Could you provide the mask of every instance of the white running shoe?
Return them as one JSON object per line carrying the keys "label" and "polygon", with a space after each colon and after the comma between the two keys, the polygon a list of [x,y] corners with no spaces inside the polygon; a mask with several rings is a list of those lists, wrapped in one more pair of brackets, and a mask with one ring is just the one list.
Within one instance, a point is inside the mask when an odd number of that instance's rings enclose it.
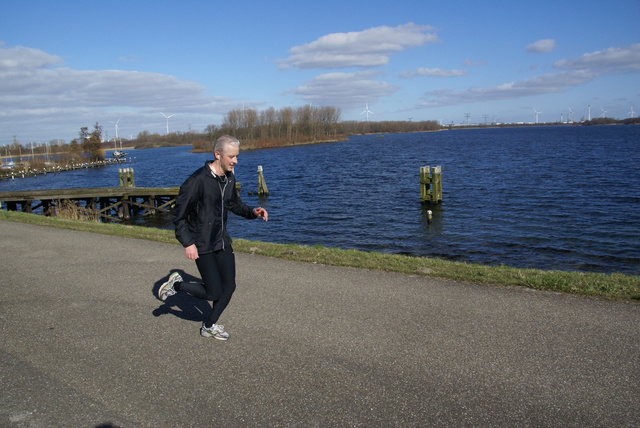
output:
{"label": "white running shoe", "polygon": [[205,327],[204,322],[200,330],[201,336],[206,337],[212,337],[219,340],[227,340],[230,335],[224,331],[224,325],[213,324],[210,328]]}
{"label": "white running shoe", "polygon": [[164,302],[169,296],[173,296],[177,293],[174,287],[174,282],[183,282],[182,278],[178,272],[173,272],[169,277],[167,282],[163,283],[160,287],[158,291],[158,297]]}

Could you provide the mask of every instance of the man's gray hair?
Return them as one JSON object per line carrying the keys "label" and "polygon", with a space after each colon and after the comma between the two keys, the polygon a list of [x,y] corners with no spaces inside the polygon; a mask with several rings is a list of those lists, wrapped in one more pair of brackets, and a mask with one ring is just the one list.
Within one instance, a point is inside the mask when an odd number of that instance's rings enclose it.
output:
{"label": "man's gray hair", "polygon": [[241,141],[231,136],[227,135],[223,135],[216,140],[213,146],[213,153],[217,152],[224,153],[226,146],[231,145],[239,147]]}

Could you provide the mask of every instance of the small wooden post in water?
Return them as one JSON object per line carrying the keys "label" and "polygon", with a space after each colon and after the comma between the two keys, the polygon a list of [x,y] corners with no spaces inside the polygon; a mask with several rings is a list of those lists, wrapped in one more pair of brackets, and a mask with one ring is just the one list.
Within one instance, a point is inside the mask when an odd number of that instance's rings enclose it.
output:
{"label": "small wooden post in water", "polygon": [[134,171],[133,168],[122,168],[118,170],[120,187],[135,187]]}
{"label": "small wooden post in water", "polygon": [[269,192],[263,175],[263,171],[262,166],[259,165],[257,170],[258,174],[258,195],[265,196],[269,194]]}
{"label": "small wooden post in water", "polygon": [[436,166],[432,168],[428,166],[424,166],[420,168],[421,203],[438,203],[442,202],[442,178],[441,180],[442,170],[441,166]]}

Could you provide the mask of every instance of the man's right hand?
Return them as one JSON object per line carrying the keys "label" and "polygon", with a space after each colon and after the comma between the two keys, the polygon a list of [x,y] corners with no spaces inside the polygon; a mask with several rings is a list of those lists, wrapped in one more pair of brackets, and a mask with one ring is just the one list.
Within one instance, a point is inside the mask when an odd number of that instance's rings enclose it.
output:
{"label": "man's right hand", "polygon": [[185,253],[187,258],[191,260],[195,260],[199,258],[198,251],[195,244],[193,244],[185,248]]}

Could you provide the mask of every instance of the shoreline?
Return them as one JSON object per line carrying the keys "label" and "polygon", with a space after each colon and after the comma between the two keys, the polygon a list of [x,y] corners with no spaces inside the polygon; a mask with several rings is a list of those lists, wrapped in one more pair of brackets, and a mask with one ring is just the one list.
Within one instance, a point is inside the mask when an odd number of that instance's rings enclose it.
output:
{"label": "shoreline", "polygon": [[[617,273],[610,274],[558,271],[547,271],[539,269],[524,269],[505,266],[490,266],[423,257],[416,257],[314,246],[306,246],[294,244],[282,244],[234,239],[234,249],[239,252],[307,263],[383,271],[422,276],[486,286],[511,287],[523,287],[529,289],[550,292],[557,292],[585,297],[627,302],[631,304],[640,304],[640,277]],[[115,223],[99,223],[48,217],[0,209],[0,220],[10,221],[110,235],[168,243],[178,245],[172,230],[157,229],[138,226],[123,225]]]}

